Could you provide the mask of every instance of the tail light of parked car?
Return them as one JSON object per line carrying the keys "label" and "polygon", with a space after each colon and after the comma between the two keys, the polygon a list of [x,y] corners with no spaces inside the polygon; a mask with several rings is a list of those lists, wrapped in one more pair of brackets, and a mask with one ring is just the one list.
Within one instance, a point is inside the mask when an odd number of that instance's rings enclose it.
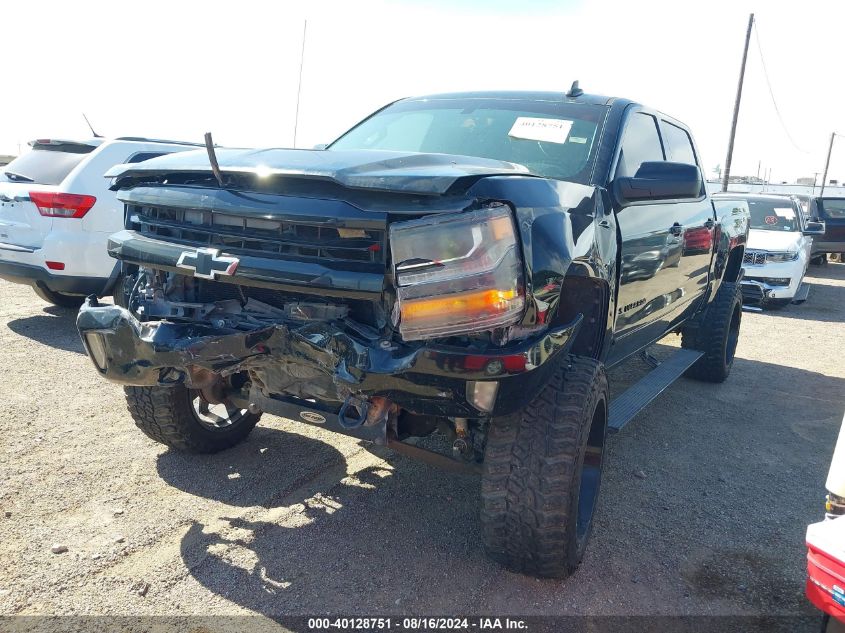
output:
{"label": "tail light of parked car", "polygon": [[401,336],[405,340],[415,340],[488,330],[512,324],[519,320],[525,304],[522,282],[522,266],[510,207],[502,205],[467,213],[443,215],[392,224],[390,230],[390,241],[398,293],[398,319]]}
{"label": "tail light of parked car", "polygon": [[54,192],[48,192],[30,191],[30,200],[36,205],[40,214],[46,217],[75,218],[83,218],[96,202],[96,196]]}

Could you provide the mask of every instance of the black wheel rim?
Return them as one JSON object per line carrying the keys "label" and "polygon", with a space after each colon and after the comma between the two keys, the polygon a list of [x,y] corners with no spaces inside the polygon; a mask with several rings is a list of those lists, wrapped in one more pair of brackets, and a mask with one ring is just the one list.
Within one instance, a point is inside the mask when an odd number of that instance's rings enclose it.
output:
{"label": "black wheel rim", "polygon": [[214,404],[205,400],[197,390],[191,390],[189,394],[191,410],[196,420],[205,428],[214,431],[224,431],[230,429],[244,419],[248,412],[244,409],[239,409],[230,403],[226,402]]}
{"label": "black wheel rim", "polygon": [[590,429],[582,465],[578,495],[578,503],[575,529],[577,546],[581,549],[589,533],[598,497],[601,479],[606,434],[607,414],[606,403],[603,399],[598,402],[592,418]]}

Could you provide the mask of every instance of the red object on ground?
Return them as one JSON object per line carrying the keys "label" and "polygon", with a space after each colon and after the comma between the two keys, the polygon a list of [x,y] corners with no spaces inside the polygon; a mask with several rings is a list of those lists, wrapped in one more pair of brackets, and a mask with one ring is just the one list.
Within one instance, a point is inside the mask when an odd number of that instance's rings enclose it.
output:
{"label": "red object on ground", "polygon": [[808,525],[806,541],[808,551],[808,575],[806,585],[806,595],[814,606],[833,617],[845,623],[845,516],[836,519]]}

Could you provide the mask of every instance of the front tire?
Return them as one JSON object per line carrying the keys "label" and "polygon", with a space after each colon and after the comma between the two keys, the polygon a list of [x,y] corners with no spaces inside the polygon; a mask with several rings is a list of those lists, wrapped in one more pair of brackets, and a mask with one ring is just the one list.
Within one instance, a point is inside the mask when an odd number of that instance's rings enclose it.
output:
{"label": "front tire", "polygon": [[537,396],[521,412],[491,421],[485,454],[481,496],[482,508],[481,519],[485,549],[491,558],[511,570],[541,577],[562,578],[572,574],[582,559],[590,531],[601,479],[608,410],[608,384],[603,365],[592,359],[568,356]]}
{"label": "front tire", "polygon": [[[128,303],[129,295],[132,289],[131,283],[134,283],[134,278],[128,278],[122,274],[120,274],[115,281],[115,283],[112,289],[112,297],[114,305],[125,308],[128,308]],[[128,288],[126,284],[130,284]]]}
{"label": "front tire", "polygon": [[70,308],[79,308],[86,297],[79,295],[70,295],[50,290],[47,286],[40,282],[32,288],[37,296],[46,302],[59,307]]}
{"label": "front tire", "polygon": [[705,354],[684,374],[689,377],[707,382],[720,383],[725,381],[730,373],[733,363],[738,340],[742,314],[742,296],[739,284],[734,282],[723,282],[711,304],[707,309],[700,326],[693,330],[684,330],[682,334],[682,347],[703,352]]}
{"label": "front tire", "polygon": [[139,429],[153,440],[183,452],[194,453],[215,453],[234,446],[244,440],[258,422],[260,415],[228,407],[222,411],[214,412],[202,400],[197,392],[181,385],[170,387],[125,387],[125,394],[129,411]]}

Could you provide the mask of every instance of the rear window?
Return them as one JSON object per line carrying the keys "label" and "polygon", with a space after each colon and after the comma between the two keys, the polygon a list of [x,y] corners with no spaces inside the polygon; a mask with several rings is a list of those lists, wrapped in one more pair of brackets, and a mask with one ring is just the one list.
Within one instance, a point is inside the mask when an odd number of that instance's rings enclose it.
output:
{"label": "rear window", "polygon": [[671,161],[694,165],[698,165],[690,137],[686,131],[666,121],[663,121],[664,141]]}
{"label": "rear window", "polygon": [[823,199],[819,200],[819,206],[822,217],[833,219],[845,219],[845,198],[838,199]]}
{"label": "rear window", "polygon": [[166,155],[166,152],[140,152],[130,157],[127,161],[128,164],[133,164],[142,162],[165,155]]}
{"label": "rear window", "polygon": [[57,148],[37,146],[0,169],[7,179],[14,182],[29,182],[46,185],[57,185],[96,147],[90,146],[75,145],[64,147],[58,146]]}

